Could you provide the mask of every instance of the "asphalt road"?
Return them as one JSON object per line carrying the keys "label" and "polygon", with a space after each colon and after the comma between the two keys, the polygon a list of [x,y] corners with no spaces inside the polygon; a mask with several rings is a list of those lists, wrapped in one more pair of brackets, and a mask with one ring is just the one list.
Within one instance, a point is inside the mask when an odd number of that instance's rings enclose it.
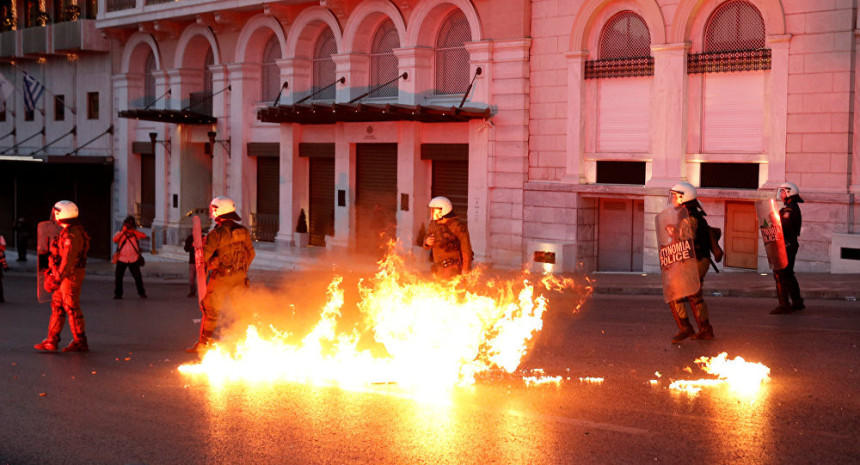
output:
{"label": "asphalt road", "polygon": [[[571,312],[578,296],[554,293],[543,329],[521,369],[541,368],[564,377],[562,384],[525,387],[520,374],[484,378],[473,387],[455,389],[444,401],[420,399],[394,385],[374,385],[358,390],[285,382],[256,386],[237,384],[215,387],[177,372],[177,366],[196,359],[180,350],[195,340],[200,315],[183,282],[148,282],[149,300],[138,300],[127,277],[125,300],[111,301],[112,281],[95,276],[85,282],[83,302],[91,351],[85,354],[38,354],[31,346],[44,337],[49,313],[48,305],[36,306],[31,275],[6,275],[4,281],[8,303],[0,304],[0,463],[20,464],[379,463],[477,464],[562,463],[860,463],[860,356],[860,302],[807,300],[808,309],[800,315],[769,316],[775,301],[749,298],[708,298],[717,339],[672,345],[668,341],[675,331],[668,309],[658,296],[593,296],[578,313]],[[743,397],[722,386],[691,395],[668,389],[669,380],[702,378],[686,371],[700,355],[714,356],[724,351],[771,367],[771,378],[754,397]],[[317,291],[313,285],[301,286],[301,274],[291,276],[296,288],[277,302],[284,307]],[[604,377],[600,385],[579,381],[580,377]],[[62,345],[70,341],[66,328]]]}

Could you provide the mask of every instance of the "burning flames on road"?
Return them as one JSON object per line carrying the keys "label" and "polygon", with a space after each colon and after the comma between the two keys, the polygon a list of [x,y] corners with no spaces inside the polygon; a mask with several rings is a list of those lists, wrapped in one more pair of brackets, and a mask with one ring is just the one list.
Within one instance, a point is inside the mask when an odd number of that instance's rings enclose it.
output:
{"label": "burning flames on road", "polygon": [[711,358],[703,356],[695,360],[702,370],[709,374],[717,376],[717,379],[677,380],[671,383],[670,389],[684,392],[696,395],[705,387],[726,385],[733,391],[742,396],[752,396],[756,394],[763,383],[769,381],[770,368],[760,363],[747,362],[739,356],[729,360],[727,352],[722,352],[718,356]]}
{"label": "burning flames on road", "polygon": [[[533,343],[533,337],[542,329],[547,300],[527,277],[511,281],[495,280],[479,284],[477,274],[471,274],[454,284],[438,283],[405,271],[402,258],[392,253],[380,262],[378,272],[366,282],[359,282],[357,308],[363,320],[344,331],[342,313],[345,301],[342,278],[336,278],[328,285],[327,300],[313,329],[302,337],[269,325],[250,325],[236,344],[217,343],[204,355],[200,363],[179,366],[180,373],[206,375],[211,382],[238,381],[252,382],[285,380],[356,387],[376,383],[393,383],[418,389],[435,389],[474,384],[479,374],[493,371],[514,372]],[[572,279],[547,276],[536,286],[551,291],[559,291],[575,287]],[[367,349],[367,340],[372,339],[378,350]],[[585,285],[584,292],[590,294],[591,286]]]}

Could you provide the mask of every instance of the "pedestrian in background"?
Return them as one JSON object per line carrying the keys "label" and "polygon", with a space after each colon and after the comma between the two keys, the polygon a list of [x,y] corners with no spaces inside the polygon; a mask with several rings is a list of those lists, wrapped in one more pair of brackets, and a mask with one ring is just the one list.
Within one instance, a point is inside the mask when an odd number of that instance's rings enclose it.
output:
{"label": "pedestrian in background", "polygon": [[6,247],[6,242],[4,237],[0,234],[0,303],[4,303],[5,301],[3,285],[3,273],[9,269],[9,267],[7,263],[5,253]]}
{"label": "pedestrian in background", "polygon": [[777,198],[784,202],[784,207],[780,209],[780,216],[788,263],[786,268],[774,271],[774,276],[776,283],[778,302],[778,306],[772,310],[770,314],[785,314],[805,309],[804,301],[801,295],[798,281],[794,272],[794,266],[799,247],[799,237],[801,232],[802,220],[801,210],[799,204],[805,201],[800,197],[798,186],[790,181],[780,185],[777,192]]}
{"label": "pedestrian in background", "polygon": [[18,253],[18,257],[16,261],[22,262],[27,261],[26,257],[30,234],[29,225],[24,217],[19,218],[13,222],[13,230],[16,240],[16,248]]}
{"label": "pedestrian in background", "polygon": [[136,229],[136,219],[132,216],[128,216],[124,219],[122,229],[114,235],[113,240],[117,244],[117,249],[114,255],[116,265],[115,274],[115,280],[114,299],[122,299],[123,295],[123,279],[127,267],[134,279],[138,295],[142,298],[147,298],[140,270],[142,256],[140,251],[139,240],[147,238],[146,234]]}

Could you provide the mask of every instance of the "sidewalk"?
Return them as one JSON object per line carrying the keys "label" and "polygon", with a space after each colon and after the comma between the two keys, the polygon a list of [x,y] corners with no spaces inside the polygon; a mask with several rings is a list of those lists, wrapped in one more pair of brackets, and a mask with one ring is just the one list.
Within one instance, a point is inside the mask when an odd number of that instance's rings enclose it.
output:
{"label": "sidewalk", "polygon": [[[369,257],[352,258],[330,253],[324,249],[308,249],[308,251],[282,257],[280,264],[263,253],[259,264],[256,258],[249,274],[253,282],[278,282],[284,274],[296,271],[312,271],[373,272],[376,268],[374,260]],[[775,285],[772,273],[762,274],[756,272],[728,271],[717,273],[710,271],[705,279],[704,290],[706,296],[747,297],[775,298]],[[848,300],[860,300],[860,274],[797,273],[803,297],[809,299]],[[597,272],[589,274],[595,286],[595,292],[599,294],[634,295],[662,295],[662,279],[660,274],[650,273],[618,273]],[[142,271],[145,278],[158,278],[166,280],[188,280],[188,263],[186,254],[167,251],[157,255],[145,254],[146,264]],[[28,254],[28,262],[17,262],[17,251],[7,249],[7,261],[13,273],[35,273],[36,259],[34,254]],[[98,276],[114,276],[114,266],[109,260],[89,258],[87,268],[88,274]]]}

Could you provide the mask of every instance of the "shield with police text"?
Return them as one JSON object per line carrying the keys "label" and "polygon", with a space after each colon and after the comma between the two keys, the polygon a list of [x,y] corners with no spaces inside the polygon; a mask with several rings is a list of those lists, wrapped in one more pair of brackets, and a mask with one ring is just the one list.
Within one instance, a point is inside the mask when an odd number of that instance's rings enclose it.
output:
{"label": "shield with police text", "polygon": [[45,289],[45,282],[48,272],[52,267],[51,248],[55,239],[58,237],[62,229],[55,221],[41,221],[37,226],[37,299],[39,303],[44,303],[50,301],[52,294]]}
{"label": "shield with police text", "polygon": [[658,247],[658,256],[662,273],[663,291],[665,302],[675,301],[695,294],[699,291],[701,284],[699,278],[697,263],[693,240],[694,238],[688,213],[685,208],[677,208],[670,206],[658,214],[655,219]]}
{"label": "shield with police text", "polygon": [[784,237],[781,223],[780,212],[775,199],[768,199],[756,201],[756,210],[759,229],[764,245],[770,268],[776,271],[784,269],[788,266],[788,260]]}

